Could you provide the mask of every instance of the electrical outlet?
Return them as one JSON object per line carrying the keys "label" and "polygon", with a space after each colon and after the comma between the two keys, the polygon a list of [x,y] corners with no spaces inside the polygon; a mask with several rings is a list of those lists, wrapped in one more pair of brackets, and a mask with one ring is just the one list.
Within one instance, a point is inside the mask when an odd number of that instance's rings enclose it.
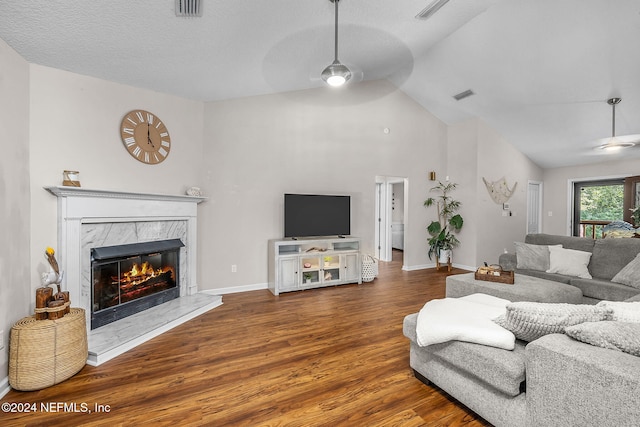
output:
{"label": "electrical outlet", "polygon": [[232,264],[231,267],[231,271],[232,273],[236,273],[237,271],[237,266],[236,264]]}

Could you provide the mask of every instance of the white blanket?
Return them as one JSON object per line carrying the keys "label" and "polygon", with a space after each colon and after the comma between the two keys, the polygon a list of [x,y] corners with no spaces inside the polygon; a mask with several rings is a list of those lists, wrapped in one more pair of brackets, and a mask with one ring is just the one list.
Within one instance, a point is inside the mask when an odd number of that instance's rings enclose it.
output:
{"label": "white blanket", "polygon": [[509,350],[513,350],[515,346],[515,336],[511,332],[491,321],[506,312],[506,305],[511,301],[483,294],[473,294],[464,297],[456,298],[446,298],[427,302],[418,314],[416,331],[418,345],[425,346],[455,340],[481,344]]}

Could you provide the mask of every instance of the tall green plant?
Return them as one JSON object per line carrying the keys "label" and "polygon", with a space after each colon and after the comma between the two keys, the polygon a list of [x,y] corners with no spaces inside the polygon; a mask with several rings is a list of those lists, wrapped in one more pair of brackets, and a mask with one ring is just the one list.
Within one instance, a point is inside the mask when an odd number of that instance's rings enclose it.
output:
{"label": "tall green plant", "polygon": [[440,194],[436,196],[427,198],[424,202],[424,207],[436,206],[438,218],[437,221],[432,221],[427,228],[427,230],[431,237],[428,242],[429,246],[429,250],[428,255],[430,259],[434,253],[438,257],[441,249],[451,249],[460,243],[454,233],[459,232],[463,225],[463,218],[457,212],[462,203],[454,199],[448,194],[457,188],[457,183],[445,183],[439,182],[436,186],[429,190]]}

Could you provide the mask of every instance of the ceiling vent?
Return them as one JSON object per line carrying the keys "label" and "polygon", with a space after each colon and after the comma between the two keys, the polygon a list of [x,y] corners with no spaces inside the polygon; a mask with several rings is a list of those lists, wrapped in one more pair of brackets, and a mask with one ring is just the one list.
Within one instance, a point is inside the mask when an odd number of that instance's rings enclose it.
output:
{"label": "ceiling vent", "polygon": [[459,101],[470,96],[475,95],[475,94],[471,89],[464,91],[453,96],[453,98]]}
{"label": "ceiling vent", "polygon": [[176,0],[175,5],[175,10],[176,16],[181,17],[202,17],[202,0]]}
{"label": "ceiling vent", "polygon": [[434,0],[431,4],[424,9],[415,16],[416,19],[426,20],[436,13],[439,9],[443,7],[450,0]]}

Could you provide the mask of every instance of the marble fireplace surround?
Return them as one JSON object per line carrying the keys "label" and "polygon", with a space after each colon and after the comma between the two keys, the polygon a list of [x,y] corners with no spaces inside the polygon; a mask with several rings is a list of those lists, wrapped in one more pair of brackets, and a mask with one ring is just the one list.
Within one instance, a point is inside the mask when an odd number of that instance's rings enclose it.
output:
{"label": "marble fireplace surround", "polygon": [[[57,257],[60,267],[65,273],[63,288],[69,291],[73,306],[84,308],[87,315],[89,350],[88,364],[98,365],[222,303],[221,296],[198,293],[196,280],[197,226],[197,205],[207,199],[202,197],[123,192],[58,186],[44,188],[57,197],[58,215],[58,242]],[[91,299],[91,248],[178,238],[186,245],[180,249],[180,275],[179,279],[180,297],[176,299],[90,331]]]}

